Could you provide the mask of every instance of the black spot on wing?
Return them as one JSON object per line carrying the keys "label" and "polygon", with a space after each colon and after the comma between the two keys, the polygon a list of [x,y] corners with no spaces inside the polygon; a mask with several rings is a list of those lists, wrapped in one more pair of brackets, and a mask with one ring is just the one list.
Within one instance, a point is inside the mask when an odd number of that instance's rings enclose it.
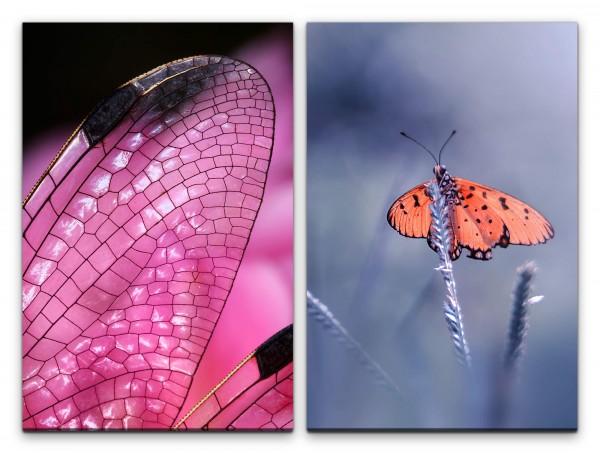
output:
{"label": "black spot on wing", "polygon": [[499,197],[499,200],[503,209],[506,210],[510,209],[509,208],[506,203],[506,198],[504,197]]}
{"label": "black spot on wing", "polygon": [[273,374],[281,369],[293,360],[293,325],[289,325],[271,337],[256,349],[256,357],[261,380]]}
{"label": "black spot on wing", "polygon": [[94,110],[87,119],[82,127],[88,138],[92,146],[99,142],[121,119],[136,101],[138,97],[136,90],[132,85],[126,85],[115,92],[107,99],[96,106]]}
{"label": "black spot on wing", "polygon": [[412,194],[414,195],[412,196],[414,200],[414,207],[420,207],[419,199],[417,195],[416,194]]}

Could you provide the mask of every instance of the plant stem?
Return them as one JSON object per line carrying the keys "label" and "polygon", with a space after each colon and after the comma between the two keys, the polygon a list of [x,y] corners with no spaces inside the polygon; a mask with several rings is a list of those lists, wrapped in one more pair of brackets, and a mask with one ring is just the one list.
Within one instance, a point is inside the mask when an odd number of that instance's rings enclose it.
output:
{"label": "plant stem", "polygon": [[530,297],[533,278],[538,269],[534,262],[526,262],[517,269],[518,277],[513,294],[512,310],[508,329],[507,344],[502,363],[502,368],[497,373],[494,389],[492,408],[492,427],[506,427],[507,416],[514,384],[518,374],[518,368],[524,354],[525,346],[525,338],[528,327],[528,312],[531,305],[542,300],[543,296]]}
{"label": "plant stem", "polygon": [[324,326],[326,330],[346,347],[351,353],[355,355],[361,364],[374,378],[377,384],[384,386],[400,398],[405,397],[398,386],[393,382],[391,378],[381,367],[349,333],[334,316],[324,303],[312,295],[310,291],[307,291],[307,313]]}
{"label": "plant stem", "polygon": [[526,262],[517,269],[518,279],[513,295],[513,307],[509,326],[509,330],[507,340],[507,348],[505,353],[503,362],[505,371],[511,374],[515,372],[522,358],[525,346],[524,342],[528,327],[528,310],[531,305],[543,299],[543,296],[530,297],[532,282],[534,276],[538,269],[534,262]]}
{"label": "plant stem", "polygon": [[448,291],[447,298],[443,304],[444,315],[451,334],[455,354],[459,363],[469,368],[471,364],[470,351],[465,336],[460,307],[458,299],[450,254],[451,233],[447,202],[436,181],[432,181],[427,186],[432,202],[430,206],[432,223],[431,232],[431,239],[436,248],[440,263],[437,269],[442,275]]}

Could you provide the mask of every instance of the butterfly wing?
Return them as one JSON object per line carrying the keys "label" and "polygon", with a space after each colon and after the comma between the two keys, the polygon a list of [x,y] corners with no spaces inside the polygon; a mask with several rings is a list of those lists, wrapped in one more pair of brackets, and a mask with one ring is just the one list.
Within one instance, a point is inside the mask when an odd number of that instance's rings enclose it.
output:
{"label": "butterfly wing", "polygon": [[261,202],[273,143],[274,105],[268,85],[256,70],[237,60],[211,56],[185,59],[164,65],[122,86],[85,120],[23,203],[23,425],[24,429],[170,428],[187,395],[195,371],[207,347],[231,289]]}
{"label": "butterfly wing", "polygon": [[424,183],[410,190],[395,201],[390,208],[387,215],[388,223],[401,234],[408,237],[419,238],[425,238],[428,236],[431,223],[431,219],[429,205],[432,202],[427,194],[427,189]]}
{"label": "butterfly wing", "polygon": [[[430,229],[431,225],[431,213],[430,208],[431,200],[427,193],[426,182],[413,188],[396,200],[389,209],[387,217],[389,224],[402,235],[414,238],[427,238],[428,244],[435,252],[437,248],[431,239]],[[456,234],[451,229],[450,248],[450,255],[453,261],[460,257],[461,249]],[[451,209],[450,218],[454,216]]]}
{"label": "butterfly wing", "polygon": [[458,238],[460,245],[470,250],[469,258],[487,260],[491,258],[491,249],[498,245],[505,248],[510,244],[530,245],[543,243],[554,236],[554,232],[549,222],[538,212],[530,206],[515,198],[498,190],[462,178],[454,177],[459,195],[460,204],[454,207],[452,213],[452,226]]}

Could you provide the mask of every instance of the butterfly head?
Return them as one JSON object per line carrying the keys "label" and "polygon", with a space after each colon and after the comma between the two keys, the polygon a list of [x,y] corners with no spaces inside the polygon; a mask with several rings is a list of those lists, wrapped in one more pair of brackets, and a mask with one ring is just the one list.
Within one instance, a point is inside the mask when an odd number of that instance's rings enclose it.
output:
{"label": "butterfly head", "polygon": [[445,165],[437,165],[433,168],[433,172],[437,179],[438,183],[443,179],[447,171]]}

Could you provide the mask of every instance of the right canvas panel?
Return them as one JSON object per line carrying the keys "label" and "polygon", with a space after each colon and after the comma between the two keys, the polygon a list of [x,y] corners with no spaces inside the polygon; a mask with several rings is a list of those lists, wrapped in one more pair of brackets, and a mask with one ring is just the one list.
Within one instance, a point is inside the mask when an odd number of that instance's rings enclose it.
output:
{"label": "right canvas panel", "polygon": [[545,429],[577,430],[577,229],[577,25],[573,23],[312,23],[308,25],[307,301],[308,321],[308,428],[312,430],[379,429],[415,430],[428,429]]}

